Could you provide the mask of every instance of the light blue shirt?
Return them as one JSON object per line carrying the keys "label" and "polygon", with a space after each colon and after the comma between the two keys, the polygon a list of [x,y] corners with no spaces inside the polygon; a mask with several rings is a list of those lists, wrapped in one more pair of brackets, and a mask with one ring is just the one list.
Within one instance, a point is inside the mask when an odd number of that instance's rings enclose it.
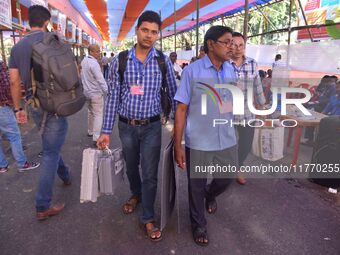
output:
{"label": "light blue shirt", "polygon": [[[220,102],[232,104],[232,96],[230,91],[226,89],[215,89],[215,92],[207,86],[214,88],[216,84],[220,84],[235,83],[236,77],[234,70],[230,63],[227,61],[223,64],[220,70],[215,69],[208,56],[206,56],[194,62],[185,68],[182,74],[180,85],[174,99],[188,106],[185,135],[185,141],[186,147],[197,150],[206,151],[218,151],[226,149],[236,145],[235,129],[231,127],[230,122],[233,118],[232,111],[220,113]],[[207,114],[202,116],[202,94],[206,94],[207,108]],[[214,125],[214,119],[222,119],[229,122],[228,124],[218,125]],[[202,83],[207,84],[202,86]]]}

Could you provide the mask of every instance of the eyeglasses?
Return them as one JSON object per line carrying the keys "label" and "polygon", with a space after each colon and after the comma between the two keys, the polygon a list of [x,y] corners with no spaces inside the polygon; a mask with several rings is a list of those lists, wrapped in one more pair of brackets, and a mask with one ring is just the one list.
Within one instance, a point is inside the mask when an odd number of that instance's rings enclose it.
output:
{"label": "eyeglasses", "polygon": [[232,41],[231,40],[223,41],[218,40],[215,42],[218,42],[222,44],[226,47],[228,47],[232,45]]}

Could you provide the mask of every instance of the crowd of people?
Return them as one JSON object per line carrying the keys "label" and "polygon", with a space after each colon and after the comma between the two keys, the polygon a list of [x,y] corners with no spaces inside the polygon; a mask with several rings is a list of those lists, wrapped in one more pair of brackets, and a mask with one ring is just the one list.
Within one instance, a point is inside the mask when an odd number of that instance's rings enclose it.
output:
{"label": "crowd of people", "polygon": [[[193,238],[198,245],[205,246],[209,243],[205,213],[214,214],[217,209],[217,197],[227,189],[234,177],[241,185],[247,182],[242,176],[225,176],[221,178],[214,178],[209,185],[206,177],[192,178],[192,166],[205,160],[204,165],[217,160],[223,164],[238,166],[243,165],[251,149],[255,127],[239,125],[233,127],[226,125],[213,129],[209,120],[215,118],[230,120],[240,123],[244,120],[255,119],[247,107],[243,116],[232,115],[232,94],[226,89],[217,89],[220,96],[220,107],[215,107],[212,100],[208,101],[209,117],[202,115],[201,108],[202,86],[210,88],[217,84],[231,83],[241,89],[244,95],[245,106],[247,106],[247,89],[252,88],[257,107],[265,107],[269,100],[266,96],[266,91],[270,88],[271,70],[259,72],[258,65],[255,60],[245,55],[246,41],[243,35],[225,26],[212,26],[204,35],[204,44],[197,59],[182,69],[176,62],[178,57],[174,51],[169,57],[154,48],[162,23],[159,15],[152,11],[145,11],[139,18],[136,28],[137,44],[127,51],[124,67],[119,56],[108,58],[105,53],[102,58],[99,45],[89,45],[88,54],[81,62],[81,78],[88,104],[88,136],[93,138],[93,148],[106,149],[110,144],[110,135],[113,131],[114,124],[117,123],[129,180],[131,195],[127,200],[122,209],[125,214],[132,214],[140,203],[143,209],[141,220],[150,241],[160,241],[163,233],[156,227],[154,206],[157,188],[157,176],[161,150],[161,126],[162,103],[161,91],[162,83],[166,83],[174,117],[175,160],[179,168],[187,169],[189,197],[189,207]],[[27,101],[34,95],[32,88],[31,65],[32,45],[42,39],[51,17],[50,12],[42,6],[31,6],[28,13],[31,30],[22,40],[13,47],[9,63],[9,78],[3,63],[1,64],[0,111],[0,131],[9,141],[20,171],[37,168],[39,163],[28,161],[23,153],[18,123],[25,123],[27,118],[21,99],[21,81],[25,86]],[[39,183],[36,195],[36,216],[38,220],[44,220],[61,212],[65,205],[61,204],[52,205],[53,184],[56,172],[65,185],[71,185],[71,179],[68,167],[62,159],[61,152],[67,132],[67,118],[46,112],[40,107],[28,106],[29,110],[41,132],[43,152]],[[339,114],[340,83],[335,87],[335,77],[324,77],[315,93],[318,111],[329,114]],[[8,164],[0,145],[0,173],[8,171]],[[185,138],[185,148],[181,147],[183,133]],[[161,68],[165,67],[165,78]]]}

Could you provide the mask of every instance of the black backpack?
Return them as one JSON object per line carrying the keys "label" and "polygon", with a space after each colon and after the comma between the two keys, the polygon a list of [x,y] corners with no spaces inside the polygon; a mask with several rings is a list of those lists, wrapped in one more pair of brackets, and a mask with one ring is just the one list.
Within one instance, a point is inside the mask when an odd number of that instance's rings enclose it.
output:
{"label": "black backpack", "polygon": [[[161,51],[157,50],[159,57],[156,57],[157,62],[161,71],[162,75],[161,96],[161,104],[163,115],[167,121],[171,112],[171,98],[170,98],[168,85],[166,79],[166,75],[167,71],[164,54]],[[120,52],[118,56],[119,66],[119,70],[118,71],[120,79],[120,84],[123,84],[124,78],[124,73],[126,69],[127,63],[128,50],[127,50]]]}
{"label": "black backpack", "polygon": [[44,33],[43,40],[32,45],[32,61],[34,80],[32,87],[34,95],[38,100],[40,105],[45,111],[56,114],[60,116],[69,116],[81,110],[86,100],[83,94],[83,87],[80,79],[75,57],[69,45],[61,41],[55,33]]}

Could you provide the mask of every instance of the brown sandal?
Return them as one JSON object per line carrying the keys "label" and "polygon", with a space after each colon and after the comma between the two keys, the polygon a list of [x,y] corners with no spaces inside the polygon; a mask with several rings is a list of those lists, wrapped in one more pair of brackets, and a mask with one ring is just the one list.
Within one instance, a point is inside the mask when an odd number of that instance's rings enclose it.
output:
{"label": "brown sandal", "polygon": [[[145,230],[146,234],[151,241],[156,242],[161,241],[162,239],[162,234],[160,230],[158,229],[160,228],[155,227],[153,222],[149,222],[151,223],[144,224],[143,226]],[[147,226],[148,224],[152,224],[153,226],[152,228],[148,228]],[[157,233],[161,234],[157,237]]]}
{"label": "brown sandal", "polygon": [[139,197],[132,195],[134,196],[131,196],[128,200],[123,206],[123,210],[124,214],[130,214],[134,212],[137,206],[141,201]]}

